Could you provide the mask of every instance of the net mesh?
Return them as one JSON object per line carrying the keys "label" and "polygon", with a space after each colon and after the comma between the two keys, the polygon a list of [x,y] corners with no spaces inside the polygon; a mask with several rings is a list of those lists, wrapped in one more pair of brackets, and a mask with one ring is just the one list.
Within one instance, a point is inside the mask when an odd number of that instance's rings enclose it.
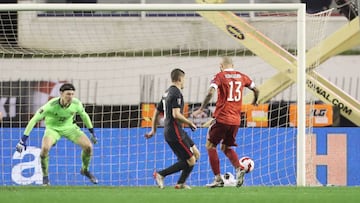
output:
{"label": "net mesh", "polygon": [[[217,97],[213,98],[211,105],[200,117],[192,118],[190,113],[200,105],[206,93],[213,75],[219,72],[220,56],[231,56],[237,69],[251,77],[260,88],[260,92],[267,92],[260,97],[261,104],[257,107],[247,105],[252,97],[248,92],[244,92],[244,103],[241,127],[239,131],[237,152],[240,156],[249,156],[255,161],[255,170],[246,176],[245,185],[296,185],[296,128],[291,124],[290,105],[296,101],[297,87],[284,76],[275,84],[282,90],[272,89],[266,83],[280,71],[284,71],[284,67],[273,67],[276,60],[283,60],[282,52],[287,53],[288,60],[296,60],[296,12],[271,11],[267,12],[209,12],[205,15],[218,16],[209,22],[202,12],[184,12],[82,11],[35,11],[1,12],[0,59],[1,72],[0,79],[1,110],[4,116],[1,132],[0,150],[1,168],[1,184],[42,184],[42,178],[40,164],[38,159],[44,127],[44,123],[39,123],[30,135],[28,151],[21,154],[14,152],[15,146],[22,134],[25,126],[36,110],[48,100],[59,95],[58,88],[65,82],[72,82],[77,89],[75,94],[83,103],[93,122],[100,141],[94,148],[94,154],[90,169],[103,185],[154,185],[152,174],[154,170],[164,168],[176,162],[176,158],[164,141],[161,127],[154,139],[145,140],[144,135],[150,128],[150,121],[155,105],[170,84],[170,71],[175,68],[182,68],[186,73],[187,79],[183,93],[186,103],[186,115],[200,126],[211,118]],[[81,165],[80,148],[63,138],[50,152],[49,176],[52,185],[75,185],[88,184],[87,180],[79,174]],[[188,181],[190,185],[204,185],[213,179],[204,144],[206,140],[207,128],[199,128],[196,132],[186,129],[200,149],[202,155]],[[316,37],[309,38],[308,47],[315,46],[322,38],[327,15],[309,16],[307,25]],[[220,153],[221,173],[229,172],[234,174],[234,170],[227,158]],[[226,32],[218,28],[216,24],[236,24],[235,19],[239,19],[248,28],[237,30],[237,26],[230,26]],[[235,39],[242,35],[250,35],[263,46],[245,44]],[[165,184],[172,185],[176,183],[178,175],[166,177]],[[263,47],[280,51],[272,55],[267,55],[262,52]],[[80,119],[77,119],[79,125],[84,127]],[[314,100],[309,97],[308,102]],[[266,43],[260,39],[265,38]]]}

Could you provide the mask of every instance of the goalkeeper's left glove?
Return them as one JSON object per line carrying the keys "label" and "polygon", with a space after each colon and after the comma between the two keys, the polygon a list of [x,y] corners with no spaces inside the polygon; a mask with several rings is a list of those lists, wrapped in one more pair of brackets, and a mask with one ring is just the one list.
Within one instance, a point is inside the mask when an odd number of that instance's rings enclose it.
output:
{"label": "goalkeeper's left glove", "polygon": [[90,139],[93,144],[96,144],[97,142],[97,137],[95,135],[93,128],[91,128],[90,130],[89,128],[90,135]]}

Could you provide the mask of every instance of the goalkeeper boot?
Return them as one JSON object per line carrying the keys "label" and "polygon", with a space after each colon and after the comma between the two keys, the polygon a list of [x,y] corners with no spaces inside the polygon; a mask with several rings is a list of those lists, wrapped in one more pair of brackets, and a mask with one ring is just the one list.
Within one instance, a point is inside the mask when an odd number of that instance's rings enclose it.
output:
{"label": "goalkeeper boot", "polygon": [[162,189],[164,188],[164,177],[155,171],[153,175],[154,178],[159,188]]}
{"label": "goalkeeper boot", "polygon": [[243,185],[244,181],[244,176],[246,172],[245,171],[245,170],[239,168],[237,169],[236,170],[236,176],[237,182],[236,187],[241,187]]}
{"label": "goalkeeper boot", "polygon": [[48,176],[43,176],[43,186],[49,186],[50,184],[50,182]]}
{"label": "goalkeeper boot", "polygon": [[220,187],[224,187],[224,182],[220,176],[216,177],[215,177],[214,181],[212,183],[208,184],[205,185],[210,188]]}
{"label": "goalkeeper boot", "polygon": [[83,169],[81,169],[80,173],[88,178],[93,184],[97,184],[98,182],[97,178],[87,170]]}

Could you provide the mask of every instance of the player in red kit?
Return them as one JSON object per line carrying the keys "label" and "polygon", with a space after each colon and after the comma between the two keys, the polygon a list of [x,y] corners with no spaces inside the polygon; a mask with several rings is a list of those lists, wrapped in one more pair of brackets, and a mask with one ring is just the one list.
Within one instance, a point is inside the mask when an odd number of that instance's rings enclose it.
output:
{"label": "player in red kit", "polygon": [[234,70],[232,59],[228,57],[223,57],[220,66],[220,72],[216,74],[211,82],[209,90],[199,109],[193,112],[193,116],[199,115],[206,107],[217,89],[217,97],[216,108],[213,116],[215,119],[209,127],[206,144],[210,163],[213,172],[215,176],[215,180],[206,186],[211,187],[223,187],[224,183],[221,177],[218,153],[216,148],[219,143],[221,143],[221,149],[229,159],[236,170],[237,186],[238,187],[242,186],[244,180],[245,170],[242,170],[237,153],[232,147],[237,146],[236,141],[236,136],[240,125],[241,117],[242,93],[245,86],[254,92],[254,99],[252,104],[256,105],[259,93],[259,92],[251,78],[241,72]]}

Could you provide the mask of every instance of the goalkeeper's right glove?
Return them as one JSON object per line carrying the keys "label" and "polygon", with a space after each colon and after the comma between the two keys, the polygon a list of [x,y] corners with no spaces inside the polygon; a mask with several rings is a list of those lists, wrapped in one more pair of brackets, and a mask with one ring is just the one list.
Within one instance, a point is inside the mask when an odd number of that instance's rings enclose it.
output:
{"label": "goalkeeper's right glove", "polygon": [[28,136],[24,135],[22,137],[16,146],[16,151],[20,153],[22,153],[22,151],[26,151],[27,145],[26,146],[26,141],[28,138]]}
{"label": "goalkeeper's right glove", "polygon": [[95,135],[93,128],[89,129],[88,129],[90,133],[90,139],[93,144],[96,144],[97,142],[97,137]]}

